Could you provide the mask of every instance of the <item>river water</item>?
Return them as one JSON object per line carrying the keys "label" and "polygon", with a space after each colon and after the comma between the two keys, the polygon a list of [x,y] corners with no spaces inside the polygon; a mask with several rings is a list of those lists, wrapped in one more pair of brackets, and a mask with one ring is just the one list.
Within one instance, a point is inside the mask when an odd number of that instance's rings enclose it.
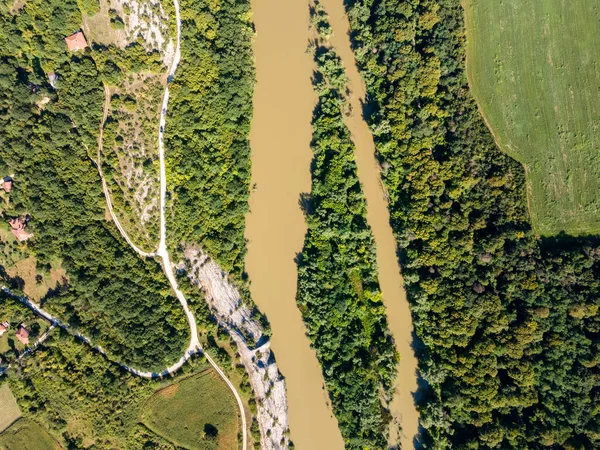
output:
{"label": "river water", "polygon": [[[320,366],[305,334],[305,328],[295,302],[297,273],[294,257],[302,248],[306,227],[298,202],[300,193],[310,191],[311,125],[312,110],[316,102],[310,79],[313,67],[311,58],[305,54],[309,33],[308,0],[251,0],[257,34],[254,46],[257,74],[251,137],[252,153],[252,181],[257,185],[250,198],[251,212],[247,215],[246,236],[249,241],[246,266],[251,282],[251,293],[260,310],[269,318],[273,331],[272,346],[282,373],[286,378],[288,396],[291,437],[299,450],[343,449],[343,442],[324,389]],[[413,330],[410,313],[395,252],[396,244],[389,222],[389,214],[381,183],[372,136],[361,115],[361,102],[365,97],[365,89],[356,67],[347,32],[348,24],[342,0],[322,0],[334,31],[331,43],[344,62],[352,95],[350,101],[354,114],[345,119],[355,144],[358,173],[367,201],[367,219],[376,240],[379,278],[391,330],[401,357],[395,396],[391,405],[391,412],[402,428],[402,436],[392,436],[392,441],[399,441],[404,450],[411,449],[418,430],[418,415],[412,395],[417,389],[417,363],[411,344]]]}
{"label": "river water", "polygon": [[299,207],[299,195],[310,191],[311,184],[310,167],[312,152],[310,148],[312,111],[316,102],[311,83],[312,61],[305,53],[309,35],[308,0],[252,0],[253,18],[257,32],[254,47],[257,81],[254,97],[254,114],[250,139],[252,150],[252,182],[257,184],[250,197],[250,212],[247,217],[246,236],[249,242],[246,267],[251,283],[251,294],[261,311],[267,315],[273,331],[271,343],[280,371],[286,378],[291,438],[299,450],[337,450],[345,448],[337,424],[332,414],[316,354],[311,348],[300,313],[296,305],[297,269],[294,258],[302,249],[306,229],[304,217]]}

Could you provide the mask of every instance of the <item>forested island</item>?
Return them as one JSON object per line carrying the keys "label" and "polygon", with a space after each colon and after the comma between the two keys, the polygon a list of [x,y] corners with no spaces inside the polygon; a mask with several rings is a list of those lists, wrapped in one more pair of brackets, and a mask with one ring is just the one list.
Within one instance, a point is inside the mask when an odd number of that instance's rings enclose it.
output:
{"label": "forested island", "polygon": [[313,137],[312,186],[310,194],[303,198],[308,229],[302,252],[298,255],[298,287],[297,302],[307,327],[308,335],[317,354],[346,448],[350,449],[385,448],[391,418],[385,406],[393,394],[396,367],[398,356],[388,326],[378,281],[372,232],[366,221],[366,203],[358,177],[353,145],[348,128],[344,125],[343,115],[347,110],[347,80],[341,60],[327,42],[331,29],[324,10],[318,3],[311,12],[316,38],[310,43],[317,69],[312,80],[319,99],[313,114]]}
{"label": "forested island", "polygon": [[[176,30],[173,3],[85,1],[29,0],[0,5],[0,167],[2,171],[0,251],[0,305],[0,394],[11,400],[18,433],[38,427],[51,445],[73,448],[238,448],[247,430],[254,449],[271,438],[272,429],[261,429],[257,418],[278,409],[264,409],[277,382],[283,414],[267,419],[281,429],[271,448],[291,448],[283,381],[269,348],[270,327],[250,298],[244,233],[250,191],[251,151],[249,140],[254,82],[252,10],[249,0],[181,1],[181,61],[176,78],[168,73]],[[498,147],[472,95],[467,78],[464,10],[460,0],[347,0],[346,6],[355,58],[369,93],[362,111],[349,111],[345,67],[328,40],[332,30],[322,6],[311,7],[313,38],[308,49],[314,61],[312,82],[317,101],[312,117],[311,191],[299,199],[308,230],[295,262],[298,272],[295,300],[324,378],[323,397],[348,449],[387,449],[392,419],[389,409],[399,356],[390,333],[378,277],[374,237],[366,219],[366,203],[357,170],[351,133],[344,122],[345,114],[363,114],[372,130],[415,330],[413,348],[418,352],[420,389],[415,393],[422,429],[415,443],[427,449],[558,448],[585,450],[600,447],[600,240],[592,235],[540,237],[533,226],[527,201],[527,171]],[[140,257],[128,244],[109,213],[102,185],[102,169],[119,216],[133,239],[151,253],[159,244],[157,145],[164,131],[166,148],[168,247],[202,344],[236,385],[227,388],[201,357],[187,351],[190,332],[184,311],[155,254]],[[25,307],[29,296],[63,323],[63,327]],[[252,393],[257,381],[246,372],[252,364],[264,370],[261,398]],[[181,358],[180,379],[152,377]],[[219,290],[226,291],[236,308],[213,308]],[[13,438],[10,423],[0,430],[0,448]],[[139,15],[147,24],[133,30],[128,14]],[[130,367],[148,371],[150,380],[141,380]],[[161,102],[169,85],[171,97],[168,112]],[[233,397],[238,387],[243,397],[238,408]],[[165,113],[168,120],[166,130],[156,121]],[[247,413],[248,430],[239,427]]]}

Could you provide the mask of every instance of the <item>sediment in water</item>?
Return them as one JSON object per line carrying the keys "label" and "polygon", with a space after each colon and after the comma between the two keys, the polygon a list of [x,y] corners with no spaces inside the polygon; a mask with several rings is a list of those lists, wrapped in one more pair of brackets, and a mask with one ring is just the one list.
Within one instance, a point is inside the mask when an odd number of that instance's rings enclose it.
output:
{"label": "sediment in water", "polygon": [[252,297],[259,308],[268,318],[272,328],[271,347],[276,355],[279,368],[286,380],[291,438],[298,450],[336,450],[344,448],[343,440],[332,413],[319,364],[307,338],[304,324],[296,304],[297,272],[295,257],[302,248],[306,229],[305,220],[299,205],[299,195],[310,191],[311,129],[312,112],[316,102],[311,83],[312,67],[311,57],[305,53],[309,36],[309,1],[285,0],[276,1],[252,0],[252,10],[257,33],[254,45],[254,52],[257,72],[257,84],[254,96],[254,114],[250,139],[252,151],[252,182],[257,184],[250,197],[250,212],[247,217],[246,236],[249,242],[246,263]]}

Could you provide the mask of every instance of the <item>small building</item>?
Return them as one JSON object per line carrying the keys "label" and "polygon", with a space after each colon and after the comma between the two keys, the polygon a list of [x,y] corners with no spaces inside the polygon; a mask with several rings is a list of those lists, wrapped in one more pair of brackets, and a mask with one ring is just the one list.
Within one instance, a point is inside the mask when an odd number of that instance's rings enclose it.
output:
{"label": "small building", "polygon": [[79,31],[65,38],[65,41],[69,51],[73,52],[77,51],[82,50],[87,47],[87,42],[84,36],[82,31]]}
{"label": "small building", "polygon": [[6,322],[2,322],[4,323],[0,323],[0,336],[1,336],[6,332],[7,332],[9,328],[9,324]]}
{"label": "small building", "polygon": [[54,89],[56,88],[55,83],[58,78],[58,76],[54,73],[56,72],[49,72],[47,75],[49,82],[49,83]]}
{"label": "small building", "polygon": [[29,332],[25,326],[25,325],[21,324],[16,334],[17,339],[24,345],[28,345],[29,341]]}
{"label": "small building", "polygon": [[13,218],[8,221],[11,227],[11,230],[14,236],[20,241],[25,241],[34,236],[33,234],[26,232],[25,228],[27,224],[27,220],[23,218]]}
{"label": "small building", "polygon": [[12,177],[8,176],[6,176],[5,178],[4,176],[2,183],[2,187],[6,193],[9,193],[11,191],[13,183],[13,181]]}

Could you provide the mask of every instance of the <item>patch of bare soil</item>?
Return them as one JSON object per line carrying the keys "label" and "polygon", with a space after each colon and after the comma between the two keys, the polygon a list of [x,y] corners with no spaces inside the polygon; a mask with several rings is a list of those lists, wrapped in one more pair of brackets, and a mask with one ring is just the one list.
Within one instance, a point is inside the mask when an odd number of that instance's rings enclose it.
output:
{"label": "patch of bare soil", "polygon": [[[91,16],[83,14],[83,29],[87,37],[93,41],[105,45],[113,45],[122,48],[140,38],[148,51],[156,50],[160,52],[163,61],[168,67],[173,59],[175,47],[173,39],[170,35],[169,24],[174,18],[168,17],[160,1],[156,0],[99,0],[99,12]],[[116,19],[123,24],[117,27],[114,23]]]}
{"label": "patch of bare soil", "polygon": [[17,13],[25,6],[26,0],[15,0],[13,4],[10,8],[10,13],[14,15],[15,14]]}
{"label": "patch of bare soil", "polygon": [[178,389],[178,385],[179,384],[175,383],[159,391],[159,395],[163,398],[170,398],[174,396],[177,393]]}
{"label": "patch of bare soil", "polygon": [[128,233],[137,241],[151,248],[158,237],[159,209],[158,139],[157,124],[159,120],[163,85],[160,75],[149,73],[131,74],[121,86],[113,88],[108,119],[104,129],[104,139],[102,157],[103,167],[110,167],[111,176],[107,181],[115,209]]}

